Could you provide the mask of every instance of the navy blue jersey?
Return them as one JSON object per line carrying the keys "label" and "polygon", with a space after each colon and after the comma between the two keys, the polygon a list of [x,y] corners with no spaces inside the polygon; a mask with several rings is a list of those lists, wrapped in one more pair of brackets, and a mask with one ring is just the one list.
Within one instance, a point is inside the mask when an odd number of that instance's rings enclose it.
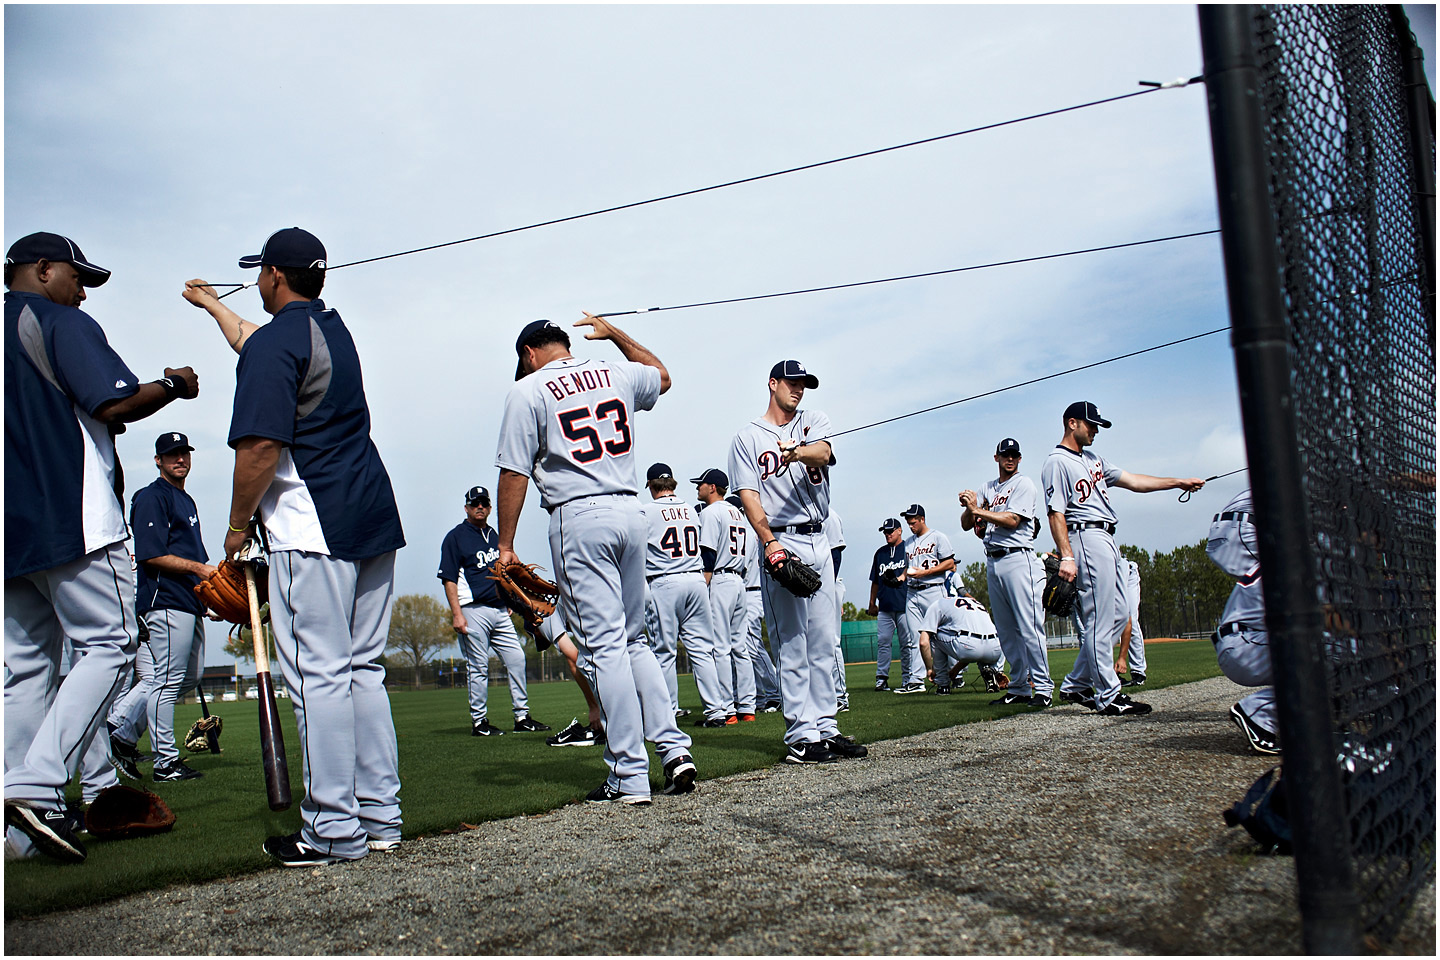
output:
{"label": "navy blue jersey", "polygon": [[236,368],[237,383],[229,442],[232,447],[246,437],[268,438],[284,444],[275,476],[260,505],[259,516],[266,526],[271,551],[305,550],[356,562],[399,549],[405,542],[389,476],[370,436],[371,422],[364,391],[360,361],[351,337],[338,314],[318,299],[289,303],[245,342]]}
{"label": "navy blue jersey", "polygon": [[147,569],[146,560],[168,555],[208,563],[208,555],[203,545],[196,505],[192,497],[160,476],[151,484],[136,492],[132,498],[131,527],[134,537],[134,555],[137,562],[136,590],[137,612],[142,614],[153,609],[174,609],[202,616],[204,609],[193,588],[201,581],[197,575]]}
{"label": "navy blue jersey", "polygon": [[479,603],[492,606],[505,606],[498,592],[497,583],[489,577],[499,553],[497,532],[487,525],[482,531],[466,520],[448,532],[442,542],[440,562],[437,577],[443,581],[456,582],[460,604]]}
{"label": "navy blue jersey", "polygon": [[873,557],[869,580],[880,585],[877,592],[877,606],[879,610],[894,613],[901,613],[906,609],[907,591],[904,586],[890,587],[881,582],[881,577],[887,573],[897,576],[904,573],[907,566],[907,557],[904,541],[893,546],[887,544],[878,549]]}
{"label": "navy blue jersey", "polygon": [[80,309],[57,304],[35,293],[5,292],[5,578],[15,577],[67,563],[126,538],[123,505],[114,488],[116,466],[113,439],[107,427],[93,417],[104,404],[134,395],[140,387],[135,376],[111,347],[98,323]]}

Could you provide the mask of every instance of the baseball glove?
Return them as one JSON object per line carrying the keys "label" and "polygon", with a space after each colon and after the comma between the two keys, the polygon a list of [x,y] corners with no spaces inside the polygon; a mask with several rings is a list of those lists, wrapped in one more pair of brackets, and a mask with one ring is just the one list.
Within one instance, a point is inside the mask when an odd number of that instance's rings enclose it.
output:
{"label": "baseball glove", "polygon": [[[232,623],[248,626],[250,622],[250,610],[246,577],[243,564],[226,559],[221,561],[213,575],[196,585],[194,591],[204,605],[222,619]],[[268,596],[268,577],[256,576],[257,593],[260,603],[266,603]]]}
{"label": "baseball glove", "polygon": [[536,575],[537,565],[515,562],[504,562],[496,560],[489,577],[498,583],[502,596],[508,607],[519,614],[532,634],[538,634],[540,622],[554,613],[558,592],[557,585]]}
{"label": "baseball glove", "polygon": [[1065,617],[1071,614],[1077,593],[1077,588],[1074,580],[1066,580],[1059,576],[1060,559],[1053,555],[1047,555],[1043,561],[1047,578],[1042,600],[1045,610],[1052,616]]}
{"label": "baseball glove", "polygon": [[1010,687],[1011,683],[1010,678],[1002,671],[997,668],[981,666],[980,670],[988,692],[995,693]]}
{"label": "baseball glove", "polygon": [[[184,747],[189,751],[193,753],[209,751],[219,753],[219,737],[223,727],[222,717],[212,715],[197,719],[190,728],[183,741]],[[213,729],[213,740],[210,734]]]}
{"label": "baseball glove", "polygon": [[117,839],[169,831],[176,821],[175,815],[158,795],[123,785],[115,785],[103,790],[85,812],[85,826],[89,833],[97,839]]}
{"label": "baseball glove", "polygon": [[780,585],[796,596],[802,598],[807,598],[817,593],[822,584],[821,577],[813,568],[799,560],[782,547],[766,556],[764,564],[765,571]]}
{"label": "baseball glove", "polygon": [[899,575],[893,572],[887,572],[880,577],[880,581],[884,586],[894,588],[900,588],[904,586],[904,581],[901,580]]}

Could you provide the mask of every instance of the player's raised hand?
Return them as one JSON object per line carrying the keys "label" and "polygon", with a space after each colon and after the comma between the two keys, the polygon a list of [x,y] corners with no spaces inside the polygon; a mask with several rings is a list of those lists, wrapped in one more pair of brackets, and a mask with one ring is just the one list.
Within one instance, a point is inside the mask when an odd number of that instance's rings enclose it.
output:
{"label": "player's raised hand", "polygon": [[1178,485],[1181,489],[1190,492],[1196,492],[1203,488],[1206,482],[1202,479],[1193,477],[1179,480]]}
{"label": "player's raised hand", "polygon": [[586,318],[575,322],[572,326],[589,326],[593,328],[584,335],[587,340],[612,339],[613,329],[605,319],[582,310]]}
{"label": "player's raised hand", "polygon": [[178,368],[165,367],[164,376],[169,378],[181,388],[180,395],[182,399],[194,399],[199,393],[198,377],[190,366]]}
{"label": "player's raised hand", "polygon": [[967,489],[960,492],[958,496],[959,502],[965,507],[969,509],[973,509],[977,506],[978,499],[975,491]]}
{"label": "player's raised hand", "polygon": [[204,309],[213,304],[218,304],[218,297],[213,287],[199,278],[186,282],[182,297],[197,307]]}

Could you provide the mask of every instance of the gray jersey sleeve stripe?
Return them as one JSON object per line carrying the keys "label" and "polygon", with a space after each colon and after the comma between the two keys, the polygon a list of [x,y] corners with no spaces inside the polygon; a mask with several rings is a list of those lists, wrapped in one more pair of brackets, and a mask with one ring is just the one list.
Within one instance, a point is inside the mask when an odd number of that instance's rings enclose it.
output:
{"label": "gray jersey sleeve stripe", "polygon": [[311,348],[310,364],[297,396],[296,419],[302,419],[315,411],[324,399],[330,385],[332,374],[332,362],[328,344],[313,316],[310,320]]}

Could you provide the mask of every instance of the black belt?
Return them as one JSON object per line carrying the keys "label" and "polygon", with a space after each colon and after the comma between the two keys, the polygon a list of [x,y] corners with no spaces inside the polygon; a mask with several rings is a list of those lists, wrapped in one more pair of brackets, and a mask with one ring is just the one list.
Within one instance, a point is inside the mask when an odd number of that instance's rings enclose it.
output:
{"label": "black belt", "polygon": [[1214,516],[1212,522],[1225,521],[1233,520],[1243,522],[1249,521],[1253,523],[1254,513],[1248,512],[1233,512],[1224,512]]}
{"label": "black belt", "polygon": [[712,571],[712,576],[722,574],[741,575],[739,571],[734,569],[721,569]]}
{"label": "black belt", "polygon": [[687,570],[685,571],[675,571],[648,576],[646,578],[647,584],[661,578],[670,576],[694,573],[699,573],[702,571]]}
{"label": "black belt", "polygon": [[944,582],[928,583],[923,583],[918,586],[913,585],[918,582],[918,579],[907,579],[906,583],[910,585],[909,589],[917,591],[937,587],[942,587]]}
{"label": "black belt", "polygon": [[746,586],[747,593],[749,591],[757,591],[761,590],[761,587],[757,585],[758,586]]}
{"label": "black belt", "polygon": [[822,524],[818,523],[810,523],[806,524],[798,524],[783,526],[771,526],[772,533],[778,534],[780,533],[815,534],[821,532],[822,528]]}
{"label": "black belt", "polygon": [[1029,547],[1022,546],[1020,547],[996,548],[986,550],[986,556],[993,559],[1001,558],[1011,553],[1029,550]]}
{"label": "black belt", "polygon": [[961,635],[983,640],[996,639],[996,634],[983,635],[963,630],[956,630],[957,635]]}
{"label": "black belt", "polygon": [[1220,626],[1212,635],[1212,643],[1218,644],[1219,640],[1223,637],[1251,630],[1251,626],[1243,622],[1237,622]]}
{"label": "black belt", "polygon": [[1067,530],[1074,531],[1097,528],[1105,530],[1108,534],[1114,535],[1116,528],[1116,524],[1105,521],[1084,521],[1067,523]]}

